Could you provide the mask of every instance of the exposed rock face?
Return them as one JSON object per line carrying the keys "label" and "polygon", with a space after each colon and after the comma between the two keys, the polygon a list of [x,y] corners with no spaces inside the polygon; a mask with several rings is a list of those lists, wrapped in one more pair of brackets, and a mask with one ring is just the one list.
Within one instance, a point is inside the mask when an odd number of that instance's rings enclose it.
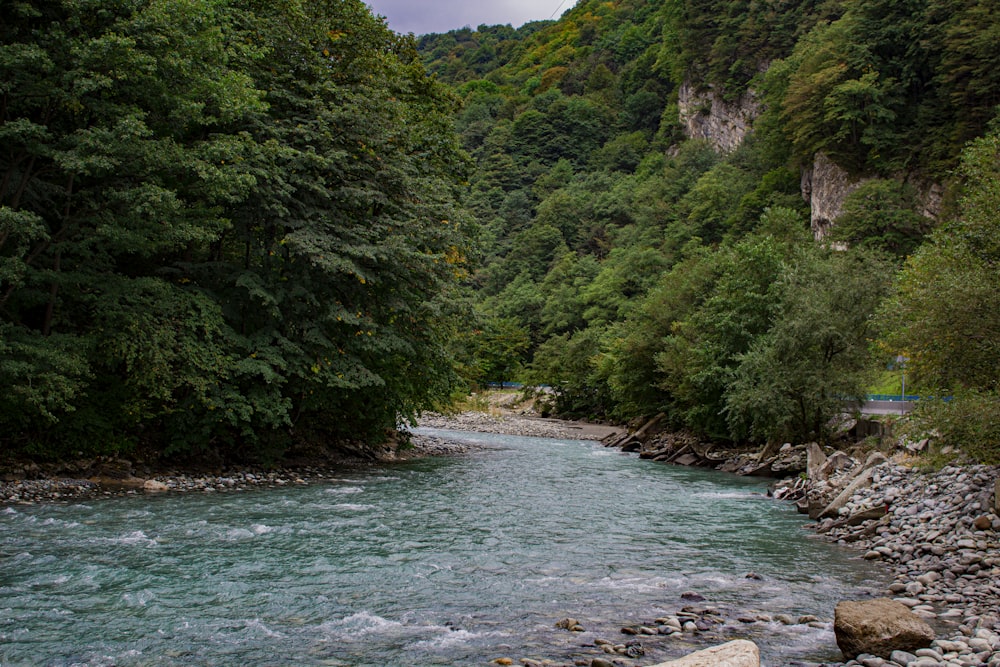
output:
{"label": "exposed rock face", "polygon": [[[810,168],[803,170],[801,178],[801,191],[804,199],[811,205],[811,228],[817,241],[822,241],[828,234],[835,220],[841,215],[845,199],[863,184],[872,179],[855,177],[836,164],[825,153],[817,153]],[[940,213],[943,197],[943,189],[940,184],[927,182],[911,182],[917,190],[920,208],[919,212],[926,217],[936,219]]]}
{"label": "exposed rock face", "polygon": [[855,190],[867,180],[854,178],[823,153],[817,153],[812,166],[802,172],[801,189],[804,199],[810,203],[811,211],[811,226],[815,237],[819,242],[827,236],[834,220],[841,214],[844,201],[849,194]]}
{"label": "exposed rock face", "polygon": [[748,91],[732,102],[726,101],[715,89],[704,92],[698,90],[689,82],[684,82],[679,91],[678,103],[680,119],[685,126],[688,137],[709,140],[718,151],[727,153],[736,149],[751,129],[754,119],[759,115],[761,108],[753,91]]}
{"label": "exposed rock face", "polygon": [[845,601],[838,604],[835,610],[834,629],[838,646],[847,659],[852,659],[863,653],[889,659],[894,651],[905,651],[910,652],[929,647],[936,637],[932,628],[902,603],[886,598],[863,601]]}
{"label": "exposed rock face", "polygon": [[760,667],[760,656],[758,648],[753,642],[746,640],[736,640],[730,642],[693,653],[681,659],[658,664],[652,667]]}

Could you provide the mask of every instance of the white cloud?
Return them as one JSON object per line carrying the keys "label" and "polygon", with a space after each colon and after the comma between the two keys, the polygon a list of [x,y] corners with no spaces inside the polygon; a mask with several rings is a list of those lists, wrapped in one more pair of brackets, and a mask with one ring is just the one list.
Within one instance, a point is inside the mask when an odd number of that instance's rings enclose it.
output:
{"label": "white cloud", "polygon": [[517,27],[528,21],[557,18],[565,11],[575,5],[576,0],[493,0],[486,2],[471,2],[467,0],[365,0],[374,12],[387,18],[390,28],[401,33],[425,34],[431,32],[444,32],[466,26],[476,27],[482,24],[510,24]]}

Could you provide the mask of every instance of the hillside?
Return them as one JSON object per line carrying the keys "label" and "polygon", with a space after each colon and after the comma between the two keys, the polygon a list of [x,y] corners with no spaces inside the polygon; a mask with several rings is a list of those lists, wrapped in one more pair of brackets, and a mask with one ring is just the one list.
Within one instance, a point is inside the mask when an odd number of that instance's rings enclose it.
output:
{"label": "hillside", "polygon": [[998,222],[996,105],[1000,102],[1000,21],[989,2],[921,0],[906,2],[798,2],[583,0],[558,21],[462,30],[422,37],[417,47],[428,70],[454,89],[463,102],[454,119],[463,145],[476,163],[465,203],[479,222],[480,265],[469,287],[480,321],[464,343],[468,376],[481,382],[519,379],[556,388],[556,413],[623,420],[664,411],[675,425],[717,439],[771,441],[822,439],[829,416],[845,397],[861,395],[884,378],[889,361],[905,355],[911,384],[926,392],[961,394],[978,409],[995,410],[996,379],[980,371],[998,366]]}

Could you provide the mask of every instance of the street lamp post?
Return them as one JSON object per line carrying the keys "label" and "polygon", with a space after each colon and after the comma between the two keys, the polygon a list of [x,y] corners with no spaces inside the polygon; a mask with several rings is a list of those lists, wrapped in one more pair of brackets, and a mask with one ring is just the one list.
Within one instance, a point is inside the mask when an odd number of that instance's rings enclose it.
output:
{"label": "street lamp post", "polygon": [[905,364],[908,359],[905,355],[897,355],[896,361],[900,368],[901,372],[901,414],[905,412],[906,395],[905,374]]}

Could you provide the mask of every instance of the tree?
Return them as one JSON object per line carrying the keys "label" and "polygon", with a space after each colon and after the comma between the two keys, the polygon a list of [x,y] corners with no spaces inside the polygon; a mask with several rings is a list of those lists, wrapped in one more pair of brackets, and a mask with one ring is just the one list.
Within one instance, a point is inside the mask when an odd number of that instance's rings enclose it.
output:
{"label": "tree", "polygon": [[904,259],[917,248],[932,225],[932,221],[918,212],[916,194],[911,186],[893,179],[874,179],[864,183],[845,198],[842,214],[835,221],[831,236],[833,240],[846,242],[851,245],[880,250]]}
{"label": "tree", "polygon": [[674,326],[669,347],[655,360],[666,381],[665,387],[676,397],[686,425],[710,437],[723,438],[729,434],[724,415],[724,398],[733,381],[740,358],[758,338],[771,328],[777,304],[777,295],[773,292],[784,268],[784,249],[780,243],[768,237],[750,237],[730,248],[722,249],[716,259],[717,280],[704,301],[688,316]]}
{"label": "tree", "polygon": [[725,413],[732,435],[772,444],[793,440],[801,442],[826,439],[829,419],[844,410],[845,401],[863,398],[870,363],[869,346],[873,330],[873,313],[888,290],[889,267],[878,255],[861,251],[843,252],[815,249],[804,253],[776,285],[777,302],[774,323],[767,333],[755,339],[746,352],[738,357],[739,363],[725,397]]}
{"label": "tree", "polygon": [[464,216],[454,207],[465,163],[449,120],[454,98],[427,77],[409,39],[391,33],[360,1],[285,2],[181,0],[57,4],[8,3],[2,8],[0,208],[0,380],[12,389],[0,399],[0,421],[6,433],[23,433],[51,452],[89,442],[110,448],[143,440],[160,449],[190,452],[213,446],[240,455],[288,444],[308,433],[334,439],[374,437],[432,403],[454,380],[447,349],[452,314],[441,294],[466,275]]}
{"label": "tree", "polygon": [[1000,388],[996,369],[1000,363],[1000,210],[1000,133],[995,132],[970,144],[962,156],[961,173],[965,181],[965,192],[960,203],[959,218],[945,223],[931,234],[929,239],[905,264],[894,294],[881,309],[884,343],[889,350],[904,353],[911,359],[910,366],[924,384],[935,389],[955,391],[965,388],[994,391]]}
{"label": "tree", "polygon": [[[254,177],[233,166],[248,154],[247,137],[225,133],[222,127],[263,109],[263,100],[250,77],[232,64],[239,52],[254,58],[253,46],[237,45],[223,5],[195,0],[152,0],[148,2],[6,3],[2,10],[0,64],[3,149],[0,156],[0,333],[3,337],[2,383],[7,389],[0,410],[5,432],[39,439],[43,431],[62,445],[90,449],[103,437],[113,447],[142,420],[171,408],[182,394],[197,402],[208,399],[204,378],[218,373],[228,360],[218,354],[220,309],[198,289],[164,270],[191,250],[216,241],[228,225],[223,208],[247,194]],[[146,324],[126,346],[120,346],[122,335],[140,321]],[[138,393],[155,386],[156,392],[141,397],[131,396],[130,381]],[[204,350],[191,349],[192,341],[204,342]],[[127,313],[126,303],[142,312]]]}

